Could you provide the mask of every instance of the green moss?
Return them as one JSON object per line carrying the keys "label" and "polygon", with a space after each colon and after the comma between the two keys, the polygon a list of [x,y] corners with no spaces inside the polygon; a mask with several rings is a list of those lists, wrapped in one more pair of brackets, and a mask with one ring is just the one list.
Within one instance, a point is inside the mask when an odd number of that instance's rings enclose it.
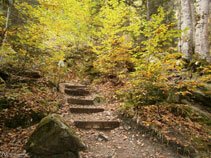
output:
{"label": "green moss", "polygon": [[60,116],[56,114],[51,114],[46,117],[42,119],[35,130],[30,137],[25,147],[28,153],[29,152],[33,154],[44,155],[53,155],[61,153],[62,154],[69,151],[71,152],[78,153],[78,151],[84,150],[85,148],[84,144],[81,141],[76,135],[76,134]]}
{"label": "green moss", "polygon": [[[56,124],[52,124],[52,123],[56,123],[55,122],[60,125],[62,126],[63,123],[65,126],[64,128],[68,130],[71,134],[72,135],[76,136],[76,134],[69,126],[59,115],[55,114],[50,114],[52,115],[49,115],[41,120],[34,132],[35,133],[43,133],[41,132],[36,132],[40,130],[46,131],[50,131],[46,137],[50,136],[51,135],[56,132],[57,128],[50,128],[53,127],[57,127]],[[33,139],[34,135],[32,133],[31,139]],[[39,134],[38,136],[35,136],[39,138]],[[45,127],[44,129],[42,128]],[[49,126],[46,126],[47,125]]]}

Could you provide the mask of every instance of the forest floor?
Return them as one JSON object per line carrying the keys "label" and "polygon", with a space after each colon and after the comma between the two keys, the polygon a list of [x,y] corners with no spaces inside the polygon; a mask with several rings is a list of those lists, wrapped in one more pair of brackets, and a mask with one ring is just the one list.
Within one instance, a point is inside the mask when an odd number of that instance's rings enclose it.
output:
{"label": "forest floor", "polygon": [[[80,153],[81,158],[177,158],[181,157],[177,153],[166,146],[157,142],[155,138],[150,137],[146,134],[144,134],[130,126],[127,122],[122,122],[120,127],[116,128],[112,130],[101,131],[97,130],[89,130],[79,129],[74,126],[73,123],[74,120],[82,120],[86,119],[91,120],[99,120],[97,119],[109,120],[118,119],[118,114],[116,111],[119,107],[119,102],[107,101],[111,103],[101,105],[105,110],[105,112],[93,114],[76,114],[70,113],[69,107],[70,109],[71,105],[65,104],[56,112],[59,114],[66,120],[81,138],[88,147],[86,151]],[[25,145],[30,135],[35,129],[37,124],[36,124],[26,128],[19,127],[15,128],[0,127],[0,134],[0,157],[6,157],[15,158],[22,157],[26,158],[29,157],[24,149],[24,145]],[[101,90],[105,91],[107,87],[105,85],[104,90],[101,86]]]}
{"label": "forest floor", "polygon": [[[105,104],[99,106],[105,109],[104,112],[88,114],[78,114],[70,113],[69,109],[71,106],[78,107],[85,107],[80,105],[73,105],[67,104],[59,110],[59,114],[63,116],[67,122],[71,125],[82,140],[87,146],[87,150],[81,153],[81,158],[178,158],[183,157],[179,155],[179,154],[168,147],[160,143],[158,143],[156,138],[150,138],[148,134],[144,134],[130,125],[130,124],[119,119],[118,110],[121,104],[117,101],[115,102],[109,101]],[[121,122],[121,126],[112,130],[81,129],[74,127],[74,120],[120,120]],[[107,92],[105,88],[101,87],[101,91]],[[81,99],[85,99],[82,96]]]}
{"label": "forest floor", "polygon": [[[64,104],[57,110],[55,112],[61,115],[71,126],[81,138],[88,147],[86,151],[80,153],[81,158],[176,158],[189,157],[187,156],[181,156],[178,152],[177,148],[171,146],[171,144],[167,145],[169,143],[162,143],[157,136],[151,135],[145,128],[141,129],[131,124],[130,120],[134,120],[133,116],[127,120],[121,119],[122,113],[134,116],[137,115],[129,110],[120,108],[122,104],[115,96],[114,86],[109,81],[104,84],[99,84],[91,87],[91,91],[105,97],[108,103],[99,106],[105,108],[104,112],[92,114],[76,114],[70,113],[70,107],[73,105]],[[0,126],[0,157],[8,157],[15,158],[22,157],[27,158],[28,156],[23,148],[27,141],[30,135],[35,129],[37,124],[25,128],[20,126],[13,128],[8,128],[4,126]],[[189,136],[190,132],[194,134],[197,132],[197,137],[204,136],[204,142],[209,142],[210,137],[208,133],[204,132],[204,127],[199,123],[195,123],[183,119],[179,116],[175,116],[171,113],[166,113],[162,112],[163,118],[155,122],[160,127],[160,131],[168,131],[168,133],[175,132],[171,129],[183,130],[184,134],[192,140]],[[76,128],[74,125],[74,120],[120,120],[121,124],[120,127],[110,130],[103,131],[95,130],[88,130]],[[146,107],[142,115],[152,119],[147,119],[143,122],[147,125],[145,126],[152,127],[148,125],[153,122],[152,120],[158,117],[155,111]],[[186,142],[181,135],[175,134],[181,138],[169,137],[171,136],[166,135],[168,139],[175,141],[180,140]],[[52,95],[47,96],[46,93],[44,97],[51,98],[51,100],[57,96],[62,97],[66,97],[52,93],[48,93]],[[5,108],[1,113],[2,114],[8,111]],[[136,123],[139,117],[134,118]],[[43,93],[39,94],[35,93],[39,96],[43,95]],[[176,121],[179,125],[172,123]],[[188,130],[189,133],[184,133]],[[117,86],[116,89],[121,88]],[[76,80],[75,84],[77,84]]]}
{"label": "forest floor", "polygon": [[[175,157],[179,158],[182,157],[196,157],[205,158],[209,157],[210,149],[209,143],[211,138],[210,135],[210,126],[203,122],[209,121],[211,120],[202,118],[200,114],[195,111],[190,110],[190,106],[186,104],[174,104],[162,105],[160,108],[160,113],[158,113],[157,106],[154,105],[141,107],[139,112],[132,107],[125,108],[123,103],[118,99],[116,97],[115,91],[122,86],[113,86],[112,82],[107,81],[103,84],[96,84],[92,86],[93,93],[104,96],[107,100],[107,104],[99,105],[106,110],[100,113],[92,114],[73,114],[68,111],[69,106],[64,106],[61,113],[69,123],[73,125],[74,120],[121,120],[121,125],[120,127],[110,131],[87,130],[75,129],[85,143],[88,142],[88,151],[80,154],[85,158],[99,157],[128,158],[146,158],[150,157],[155,158],[164,157],[168,158]],[[106,140],[102,140],[101,136],[105,136]],[[80,105],[76,106],[73,107],[81,107]],[[202,121],[197,121],[198,119]],[[196,121],[192,120],[196,119]]]}

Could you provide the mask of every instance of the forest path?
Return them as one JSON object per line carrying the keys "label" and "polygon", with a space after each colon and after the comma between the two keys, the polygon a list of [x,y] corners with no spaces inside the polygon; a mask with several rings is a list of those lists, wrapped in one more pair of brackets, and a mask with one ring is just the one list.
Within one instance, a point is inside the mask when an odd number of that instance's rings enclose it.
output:
{"label": "forest path", "polygon": [[64,106],[60,109],[59,113],[76,132],[80,136],[82,140],[87,146],[87,150],[80,153],[81,158],[180,158],[181,156],[177,154],[177,151],[173,151],[164,145],[156,142],[156,140],[151,139],[140,131],[134,129],[130,125],[125,122],[119,120],[116,110],[118,105],[109,103],[99,103],[103,101],[96,100],[96,96],[93,91],[89,91],[88,87],[80,85],[69,84],[65,83],[66,84],[60,84],[60,91],[64,94],[65,100]]}

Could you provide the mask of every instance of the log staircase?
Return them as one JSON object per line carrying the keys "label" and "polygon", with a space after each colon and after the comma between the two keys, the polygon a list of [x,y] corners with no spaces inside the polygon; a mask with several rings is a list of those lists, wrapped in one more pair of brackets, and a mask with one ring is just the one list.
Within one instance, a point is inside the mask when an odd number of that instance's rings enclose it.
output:
{"label": "log staircase", "polygon": [[[60,90],[66,97],[65,102],[69,104],[70,106],[70,112],[73,113],[80,114],[85,113],[91,115],[95,113],[100,113],[105,112],[105,109],[100,106],[106,103],[99,101],[99,99],[95,97],[92,97],[93,93],[90,92],[88,87],[84,85],[75,85],[66,83],[62,83],[61,85],[60,83]],[[82,120],[74,120],[74,124],[77,128],[86,129],[108,130],[110,130],[116,128],[120,126],[120,121],[116,120],[105,120],[107,119],[96,120],[95,117],[89,117],[89,118]],[[92,118],[94,119],[89,119]]]}

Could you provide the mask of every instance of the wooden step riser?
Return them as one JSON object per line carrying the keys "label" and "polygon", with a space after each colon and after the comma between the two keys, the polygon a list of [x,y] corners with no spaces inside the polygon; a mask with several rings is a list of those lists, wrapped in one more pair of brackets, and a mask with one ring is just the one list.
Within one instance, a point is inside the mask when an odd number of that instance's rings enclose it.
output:
{"label": "wooden step riser", "polygon": [[88,100],[74,99],[69,99],[71,98],[67,99],[67,101],[69,104],[82,105],[94,105],[94,101],[92,100]]}
{"label": "wooden step riser", "polygon": [[102,108],[70,108],[70,112],[73,113],[95,113],[102,112],[105,110]]}
{"label": "wooden step riser", "polygon": [[68,89],[82,89],[87,88],[87,86],[81,85],[76,86],[74,85],[65,85],[65,88]]}
{"label": "wooden step riser", "polygon": [[67,95],[72,96],[86,96],[90,95],[90,92],[85,90],[80,89],[74,90],[69,89],[65,89],[65,91],[64,91]]}
{"label": "wooden step riser", "polygon": [[118,121],[74,121],[74,123],[77,128],[88,129],[92,129],[107,130],[116,128],[120,126],[120,122]]}

